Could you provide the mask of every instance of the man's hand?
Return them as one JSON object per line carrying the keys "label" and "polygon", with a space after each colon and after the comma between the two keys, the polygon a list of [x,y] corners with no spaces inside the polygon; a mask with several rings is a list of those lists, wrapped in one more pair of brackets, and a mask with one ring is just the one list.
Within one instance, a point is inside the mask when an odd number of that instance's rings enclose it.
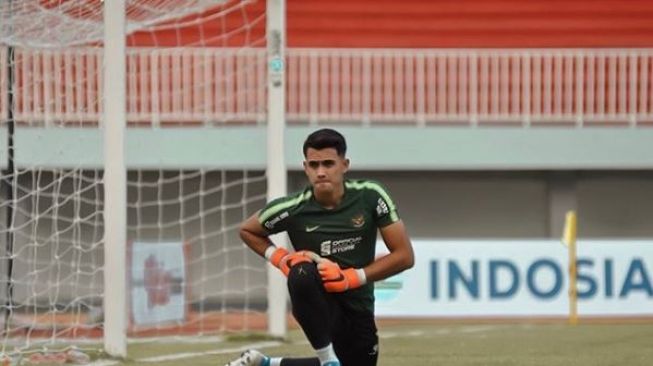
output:
{"label": "man's hand", "polygon": [[285,248],[274,248],[271,252],[269,258],[270,263],[281,270],[282,273],[287,277],[292,267],[300,263],[309,262],[313,262],[317,255],[309,251],[301,251],[293,253],[289,253]]}
{"label": "man's hand", "polygon": [[348,290],[357,288],[365,284],[365,275],[362,269],[357,270],[353,268],[341,269],[339,265],[327,259],[321,259],[318,263],[318,269],[325,288],[327,292],[344,292]]}
{"label": "man's hand", "polygon": [[313,262],[310,254],[308,253],[314,254],[309,251],[299,251],[294,253],[287,255],[283,257],[280,263],[279,268],[287,278],[289,273],[292,267],[298,264],[303,263]]}

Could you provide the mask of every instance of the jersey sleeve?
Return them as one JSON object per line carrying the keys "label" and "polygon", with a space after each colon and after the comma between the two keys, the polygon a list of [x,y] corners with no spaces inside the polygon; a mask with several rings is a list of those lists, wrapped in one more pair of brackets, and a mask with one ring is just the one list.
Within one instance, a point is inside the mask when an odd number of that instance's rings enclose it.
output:
{"label": "jersey sleeve", "polygon": [[284,208],[285,199],[281,198],[269,202],[258,214],[258,219],[261,225],[267,230],[269,234],[275,234],[286,230],[287,219],[289,216],[289,211]]}
{"label": "jersey sleeve", "polygon": [[374,210],[373,214],[378,227],[384,227],[400,220],[396,205],[387,191],[380,183],[371,181],[368,184],[369,189],[368,193],[369,197],[369,201]]}
{"label": "jersey sleeve", "polygon": [[269,234],[273,234],[286,231],[290,222],[291,214],[296,207],[309,199],[312,191],[307,189],[302,192],[270,201],[258,214],[258,219],[261,225],[267,230]]}

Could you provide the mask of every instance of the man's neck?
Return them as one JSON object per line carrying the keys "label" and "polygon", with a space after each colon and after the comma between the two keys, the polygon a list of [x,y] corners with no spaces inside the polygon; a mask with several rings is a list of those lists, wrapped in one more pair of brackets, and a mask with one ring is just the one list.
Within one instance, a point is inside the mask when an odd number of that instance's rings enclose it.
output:
{"label": "man's neck", "polygon": [[323,207],[327,209],[332,209],[338,206],[342,202],[345,192],[344,188],[344,184],[332,192],[320,194],[314,191],[315,200]]}

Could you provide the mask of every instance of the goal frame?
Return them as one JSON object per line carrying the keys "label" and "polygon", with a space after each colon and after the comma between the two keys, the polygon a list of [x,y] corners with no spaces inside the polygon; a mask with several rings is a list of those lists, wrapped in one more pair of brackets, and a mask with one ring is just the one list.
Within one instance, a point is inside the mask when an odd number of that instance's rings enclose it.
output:
{"label": "goal frame", "polygon": [[[104,135],[105,230],[104,247],[105,261],[104,292],[104,349],[111,357],[127,357],[127,331],[128,325],[126,247],[127,235],[126,200],[127,172],[125,158],[126,100],[126,29],[125,0],[104,1],[104,86],[104,111],[101,125]],[[285,97],[286,0],[266,0],[266,30],[268,58],[267,73],[268,92],[267,107],[267,199],[287,195],[287,172],[284,143],[285,125]],[[276,337],[285,337],[287,333],[287,292],[284,279],[272,266],[268,265],[267,303],[268,333]],[[288,241],[285,236],[275,238],[276,245],[288,247]]]}

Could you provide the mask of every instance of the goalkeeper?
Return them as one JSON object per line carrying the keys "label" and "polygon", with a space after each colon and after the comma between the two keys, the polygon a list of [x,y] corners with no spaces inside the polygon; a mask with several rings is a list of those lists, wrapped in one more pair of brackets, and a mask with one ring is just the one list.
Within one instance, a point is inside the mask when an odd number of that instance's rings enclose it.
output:
{"label": "goalkeeper", "polygon": [[[394,203],[384,188],[376,182],[364,180],[347,180],[343,177],[351,165],[346,155],[346,141],[340,133],[331,129],[322,129],[309,134],[303,146],[304,166],[310,185],[301,192],[271,201],[259,212],[243,222],[240,232],[241,238],[254,251],[267,259],[287,276],[287,283],[292,304],[292,311],[318,357],[306,358],[269,357],[255,350],[248,350],[227,366],[375,366],[378,358],[378,339],[374,316],[373,282],[384,279],[412,267],[414,260],[412,246],[403,223],[399,217]],[[286,231],[295,250],[292,254],[270,242],[269,234]],[[375,260],[375,245],[378,230],[391,254]]]}

